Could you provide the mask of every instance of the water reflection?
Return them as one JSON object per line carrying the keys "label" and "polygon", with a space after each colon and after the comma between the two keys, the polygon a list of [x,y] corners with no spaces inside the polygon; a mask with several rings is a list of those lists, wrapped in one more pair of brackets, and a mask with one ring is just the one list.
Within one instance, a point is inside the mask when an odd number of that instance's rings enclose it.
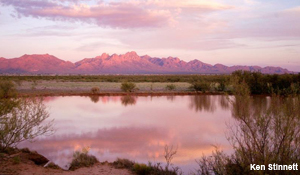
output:
{"label": "water reflection", "polygon": [[238,118],[240,117],[238,116],[247,116],[245,117],[254,116],[258,116],[265,115],[270,108],[271,103],[277,100],[276,99],[276,98],[265,97],[253,96],[244,97],[244,96],[237,96],[234,98],[232,98],[229,100],[232,104],[231,108],[232,114],[233,117]]}
{"label": "water reflection", "polygon": [[97,103],[99,101],[100,97],[96,95],[92,95],[94,96],[89,96],[89,98],[90,98],[92,102]]}
{"label": "water reflection", "polygon": [[176,98],[176,96],[172,95],[168,95],[170,96],[166,96],[167,100],[171,101],[172,103]]}
{"label": "water reflection", "polygon": [[[231,151],[230,145],[224,136],[224,132],[226,129],[226,122],[230,120],[231,113],[230,109],[222,107],[218,101],[223,98],[219,96],[202,96],[173,96],[170,103],[170,97],[163,96],[159,97],[144,97],[124,96],[100,97],[97,103],[91,102],[91,97],[60,97],[50,101],[44,101],[50,110],[51,117],[55,119],[56,133],[50,137],[40,137],[36,142],[32,143],[26,142],[20,145],[37,151],[64,168],[71,160],[73,152],[87,146],[91,148],[91,153],[97,157],[100,161],[114,161],[117,157],[124,158],[146,163],[149,161],[156,162],[164,162],[164,145],[178,145],[178,152],[172,162],[184,169],[193,169],[196,165],[195,160],[205,154],[210,154],[214,147],[211,145],[219,145],[226,151]],[[127,105],[135,105],[130,107]]]}
{"label": "water reflection", "polygon": [[136,98],[138,98],[133,96],[127,95],[126,96],[122,96],[121,99],[121,103],[125,106],[131,105],[135,105],[136,103]]}
{"label": "water reflection", "polygon": [[209,112],[213,112],[217,109],[216,108],[215,100],[212,100],[213,96],[207,95],[198,95],[194,96],[190,96],[191,99],[190,108],[191,109],[195,110],[196,112],[207,111]]}
{"label": "water reflection", "polygon": [[228,110],[230,107],[230,102],[229,101],[230,97],[226,95],[222,95],[218,96],[218,101],[219,103],[221,108],[225,110]]}
{"label": "water reflection", "polygon": [[137,127],[129,128],[123,127],[125,128],[118,128],[100,129],[94,132],[90,132],[79,134],[70,134],[47,138],[40,139],[35,144],[25,143],[21,146],[28,147],[34,150],[37,150],[51,160],[53,160],[61,166],[67,169],[72,157],[73,151],[80,150],[85,147],[90,147],[93,155],[94,155],[101,161],[114,161],[118,157],[129,157],[140,160],[151,160],[157,158],[162,155],[161,148],[169,136],[168,137],[168,132],[161,128],[139,128]]}

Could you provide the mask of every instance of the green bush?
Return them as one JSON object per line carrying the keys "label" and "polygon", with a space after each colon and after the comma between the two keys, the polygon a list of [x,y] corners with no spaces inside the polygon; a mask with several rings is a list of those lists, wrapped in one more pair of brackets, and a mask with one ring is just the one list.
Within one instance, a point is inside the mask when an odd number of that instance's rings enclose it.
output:
{"label": "green bush", "polygon": [[134,162],[127,159],[122,159],[118,158],[117,160],[113,162],[114,167],[119,168],[132,169],[132,168],[134,164]]}
{"label": "green bush", "polygon": [[6,98],[5,99],[9,98],[16,97],[17,93],[17,92],[14,85],[11,81],[0,81],[0,99]]}
{"label": "green bush", "polygon": [[121,90],[125,92],[133,92],[135,90],[136,86],[134,83],[130,82],[123,82],[121,85]]}
{"label": "green bush", "polygon": [[47,168],[56,169],[61,169],[59,166],[52,162],[48,164],[47,167]]}
{"label": "green bush", "polygon": [[98,162],[99,162],[95,156],[91,155],[88,154],[88,150],[87,149],[83,149],[82,152],[78,151],[75,151],[73,154],[73,159],[72,161],[69,169],[72,170],[79,169],[77,168],[84,167],[89,167],[93,165]]}
{"label": "green bush", "polygon": [[217,90],[222,92],[226,90],[226,86],[225,82],[226,84],[225,79],[224,81],[220,81],[220,83],[218,85]]}
{"label": "green bush", "polygon": [[91,87],[91,92],[94,94],[96,94],[100,92],[100,91],[99,87],[93,87],[92,89]]}
{"label": "green bush", "polygon": [[200,91],[205,92],[210,90],[210,84],[206,82],[202,81],[200,81],[196,82],[192,83],[192,84],[190,88],[196,91]]}
{"label": "green bush", "polygon": [[161,163],[151,164],[153,163],[149,162],[148,165],[144,164],[136,163],[127,159],[120,159],[118,158],[117,160],[113,162],[113,166],[116,168],[124,168],[129,170],[133,172],[138,175],[173,175],[182,174],[179,168],[177,167],[173,167],[170,169],[166,166],[162,166]]}
{"label": "green bush", "polygon": [[134,163],[133,170],[134,172],[139,175],[146,175],[150,174],[151,170],[151,167],[150,167],[145,164],[140,164],[136,163],[135,165]]}
{"label": "green bush", "polygon": [[19,102],[16,97],[17,97],[17,92],[15,88],[13,83],[9,81],[5,80],[4,81],[0,81],[0,120],[3,119],[3,115],[4,115],[12,111],[12,109],[18,106]]}
{"label": "green bush", "polygon": [[176,88],[177,87],[173,84],[169,84],[171,85],[166,85],[165,89],[166,87],[166,90],[171,91],[175,90]]}
{"label": "green bush", "polygon": [[21,160],[19,156],[15,156],[14,158],[13,156],[12,162],[13,160],[13,164],[20,164]]}

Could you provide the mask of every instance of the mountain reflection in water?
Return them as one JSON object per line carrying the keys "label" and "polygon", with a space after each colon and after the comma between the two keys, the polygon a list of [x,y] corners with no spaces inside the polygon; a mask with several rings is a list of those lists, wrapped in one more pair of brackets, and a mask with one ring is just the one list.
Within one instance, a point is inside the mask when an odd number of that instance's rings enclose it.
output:
{"label": "mountain reflection in water", "polygon": [[117,158],[125,158],[143,163],[152,162],[164,162],[164,145],[173,145],[178,146],[178,150],[172,162],[174,164],[181,167],[186,172],[196,167],[195,159],[199,158],[204,154],[210,154],[216,144],[229,153],[232,150],[225,136],[226,126],[226,122],[232,121],[230,106],[225,96],[217,95],[201,95],[199,96],[159,96],[155,97],[117,96],[103,96],[81,97],[77,96],[67,97],[53,97],[45,98],[44,103],[48,107],[50,114],[50,118],[55,120],[54,126],[56,130],[55,135],[39,137],[34,143],[26,142],[19,145],[19,147],[27,147],[38,152],[62,167],[66,167],[71,161],[74,150],[80,150],[84,147],[90,147],[90,153],[94,155],[101,161],[113,161]]}

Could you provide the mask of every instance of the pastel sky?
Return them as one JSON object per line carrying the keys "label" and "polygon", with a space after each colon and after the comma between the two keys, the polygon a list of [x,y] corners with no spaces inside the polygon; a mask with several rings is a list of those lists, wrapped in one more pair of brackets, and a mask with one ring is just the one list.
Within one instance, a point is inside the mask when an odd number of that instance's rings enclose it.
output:
{"label": "pastel sky", "polygon": [[18,57],[24,54],[43,54],[48,53],[64,60],[75,61],[100,55],[104,52],[110,54],[123,54],[129,51],[135,51],[140,55],[149,55],[153,57],[163,57],[174,56],[186,61],[195,59],[212,64],[221,63],[228,66],[237,65],[279,66],[295,71],[300,71],[300,0],[294,0],[168,0],[0,0],[0,57],[11,58]]}

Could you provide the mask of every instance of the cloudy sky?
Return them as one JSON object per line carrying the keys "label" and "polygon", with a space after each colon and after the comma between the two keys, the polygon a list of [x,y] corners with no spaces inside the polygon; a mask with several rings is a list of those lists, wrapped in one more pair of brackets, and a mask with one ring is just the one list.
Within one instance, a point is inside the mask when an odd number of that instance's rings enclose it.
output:
{"label": "cloudy sky", "polygon": [[140,55],[148,54],[153,57],[163,57],[174,56],[186,61],[197,59],[210,64],[222,63],[229,66],[237,65],[279,66],[296,71],[300,71],[300,0],[181,0],[0,0],[0,57],[11,58],[18,57],[24,54],[51,54],[61,59],[74,62],[83,59],[97,56],[103,53],[114,54],[123,54],[129,51],[135,51]]}

